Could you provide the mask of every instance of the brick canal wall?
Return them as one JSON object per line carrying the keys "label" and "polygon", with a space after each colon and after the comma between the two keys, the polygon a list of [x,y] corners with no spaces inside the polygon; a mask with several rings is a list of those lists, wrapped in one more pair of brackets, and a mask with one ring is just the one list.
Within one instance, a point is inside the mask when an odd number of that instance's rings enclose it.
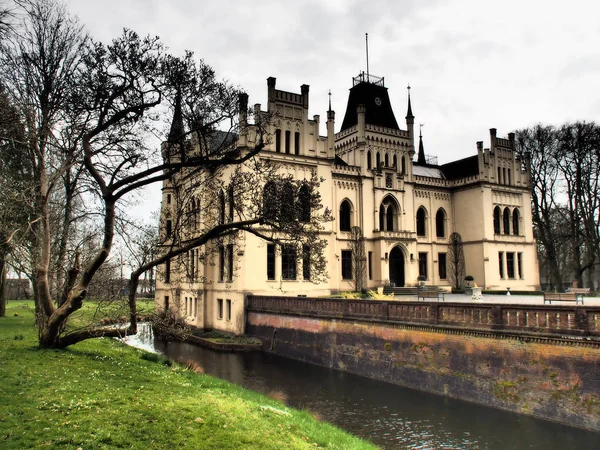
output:
{"label": "brick canal wall", "polygon": [[[247,333],[263,338],[265,350],[284,356],[346,371],[396,384],[560,422],[600,432],[600,349],[599,330],[600,308],[493,305],[442,304],[425,302],[387,302],[284,298],[248,296],[247,301]],[[390,310],[401,306],[408,315],[419,316],[428,323],[390,318]]]}

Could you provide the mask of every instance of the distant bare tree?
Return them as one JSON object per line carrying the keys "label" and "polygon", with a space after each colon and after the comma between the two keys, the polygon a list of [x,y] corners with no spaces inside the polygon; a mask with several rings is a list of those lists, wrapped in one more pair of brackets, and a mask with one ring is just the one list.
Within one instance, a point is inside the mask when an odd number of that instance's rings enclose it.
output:
{"label": "distant bare tree", "polygon": [[365,239],[363,234],[361,228],[357,226],[353,226],[351,229],[349,245],[350,249],[352,252],[352,272],[354,288],[355,291],[360,292],[364,289],[366,283],[367,265],[365,246]]}
{"label": "distant bare tree", "polygon": [[449,283],[456,289],[463,289],[466,273],[464,252],[462,239],[459,233],[454,232],[450,235],[447,256],[447,275]]}

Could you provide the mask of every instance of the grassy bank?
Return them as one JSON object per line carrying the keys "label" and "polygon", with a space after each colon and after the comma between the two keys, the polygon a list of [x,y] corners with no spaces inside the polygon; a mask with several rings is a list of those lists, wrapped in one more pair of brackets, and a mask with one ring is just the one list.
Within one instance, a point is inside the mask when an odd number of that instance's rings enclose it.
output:
{"label": "grassy bank", "polygon": [[111,339],[97,339],[83,342],[63,351],[41,350],[36,347],[37,334],[33,325],[32,302],[9,302],[6,318],[0,318],[0,449],[41,448],[45,447],[82,449],[109,448],[133,448],[156,449],[174,448],[209,449],[367,449],[375,447],[349,435],[328,424],[319,422],[308,412],[291,410],[279,402],[200,373],[200,368],[171,363],[123,345]]}

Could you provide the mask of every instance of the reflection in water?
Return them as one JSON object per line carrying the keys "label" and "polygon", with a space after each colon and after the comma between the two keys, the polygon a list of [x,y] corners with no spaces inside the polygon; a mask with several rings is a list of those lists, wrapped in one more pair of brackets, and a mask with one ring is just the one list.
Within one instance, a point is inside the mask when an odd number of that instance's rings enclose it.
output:
{"label": "reflection in water", "polygon": [[600,449],[600,434],[585,431],[532,418],[413,390],[350,374],[264,353],[220,353],[185,343],[155,341],[150,332],[144,331],[137,336],[128,339],[128,343],[147,349],[155,349],[174,359],[192,359],[198,362],[208,374],[262,393],[267,393],[274,390],[284,392],[289,405],[298,409],[309,409],[327,421],[385,448],[436,449]]}

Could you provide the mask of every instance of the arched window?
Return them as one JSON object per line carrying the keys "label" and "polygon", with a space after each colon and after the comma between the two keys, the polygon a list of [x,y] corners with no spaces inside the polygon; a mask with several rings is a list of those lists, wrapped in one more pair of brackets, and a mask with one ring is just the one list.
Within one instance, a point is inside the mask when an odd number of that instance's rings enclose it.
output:
{"label": "arched window", "polygon": [[367,168],[370,169],[372,168],[371,152],[369,150],[367,153]]}
{"label": "arched window", "polygon": [[398,229],[398,225],[397,218],[399,209],[397,203],[393,197],[387,196],[382,202],[379,209],[380,229],[382,231],[395,231]]}
{"label": "arched window", "polygon": [[417,236],[426,236],[426,211],[424,207],[420,207],[417,212],[416,216],[416,220]]}
{"label": "arched window", "polygon": [[389,167],[389,158],[387,153],[384,155],[385,167]]}
{"label": "arched window", "polygon": [[439,208],[436,214],[436,237],[441,238],[445,237],[445,222],[446,216],[445,212],[443,208]]}
{"label": "arched window", "polygon": [[311,194],[309,186],[307,184],[303,184],[300,189],[299,194],[299,221],[306,222],[310,221],[311,215]]}
{"label": "arched window", "polygon": [[293,221],[295,218],[295,193],[293,185],[289,182],[286,182],[283,186],[281,196],[281,221]]}
{"label": "arched window", "polygon": [[501,220],[500,215],[501,217],[501,212],[499,206],[496,206],[494,209],[493,219],[494,233],[496,234],[500,234],[501,232],[501,228],[500,224]]}
{"label": "arched window", "polygon": [[503,215],[503,222],[504,234],[509,236],[510,232],[510,226],[511,216],[510,211],[508,207],[507,206],[504,210]]}
{"label": "arched window", "polygon": [[393,167],[396,168],[397,168],[397,157],[394,153],[393,158]]}
{"label": "arched window", "polygon": [[376,169],[379,170],[381,162],[381,157],[379,152],[377,152],[376,155]]}
{"label": "arched window", "polygon": [[340,204],[340,212],[339,216],[340,224],[340,231],[351,231],[351,206],[349,201],[345,200]]}
{"label": "arched window", "polygon": [[223,191],[224,190],[220,190],[219,195],[219,206],[218,204],[219,212],[219,224],[224,224],[225,222],[226,209],[225,200],[225,195]]}
{"label": "arched window", "polygon": [[512,217],[513,227],[513,234],[515,235],[519,235],[519,226],[520,216],[519,211],[516,207],[513,211]]}
{"label": "arched window", "polygon": [[197,221],[196,214],[197,210],[196,209],[196,205],[195,198],[192,197],[190,207],[190,216],[191,228],[196,229],[197,225]]}
{"label": "arched window", "polygon": [[406,173],[406,161],[404,156],[403,155],[401,162],[401,173],[404,174]]}
{"label": "arched window", "polygon": [[266,218],[271,220],[275,220],[277,215],[277,189],[276,184],[272,181],[266,182],[263,192],[263,213]]}

